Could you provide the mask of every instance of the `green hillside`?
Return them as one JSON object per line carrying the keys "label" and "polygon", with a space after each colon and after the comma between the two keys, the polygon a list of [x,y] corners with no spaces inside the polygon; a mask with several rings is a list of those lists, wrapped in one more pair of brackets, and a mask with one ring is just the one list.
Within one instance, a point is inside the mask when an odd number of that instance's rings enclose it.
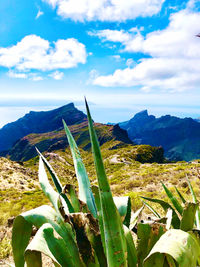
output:
{"label": "green hillside", "polygon": [[[174,191],[174,185],[178,187],[187,200],[188,196],[188,187],[185,178],[187,174],[192,182],[194,189],[198,197],[200,192],[199,190],[200,184],[199,180],[200,176],[200,163],[196,162],[189,164],[185,162],[158,164],[160,163],[141,163],[135,160],[141,152],[141,148],[147,154],[147,149],[152,148],[147,146],[136,146],[128,145],[114,149],[108,149],[113,147],[113,140],[102,145],[102,155],[113,194],[116,195],[128,195],[131,197],[134,211],[143,205],[140,196],[146,196],[164,198],[167,200],[164,192],[161,186],[161,180]],[[23,211],[39,206],[48,202],[46,198],[39,187],[37,174],[38,168],[38,157],[34,158],[21,164],[16,163],[4,158],[0,158],[1,173],[0,180],[0,221],[1,227],[0,245],[1,251],[0,258],[4,258],[11,254],[10,245],[10,241],[12,221],[8,219],[17,215]],[[77,185],[72,159],[69,149],[43,153],[56,171],[63,185],[69,183]],[[97,183],[92,156],[91,152],[80,149],[87,170],[93,185]],[[120,141],[115,141],[116,146]],[[145,212],[149,212],[147,209]]]}

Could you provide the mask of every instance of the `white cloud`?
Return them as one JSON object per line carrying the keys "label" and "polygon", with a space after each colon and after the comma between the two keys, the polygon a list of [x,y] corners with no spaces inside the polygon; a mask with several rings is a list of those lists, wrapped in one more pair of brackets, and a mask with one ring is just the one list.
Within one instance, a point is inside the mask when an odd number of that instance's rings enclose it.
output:
{"label": "white cloud", "polygon": [[129,58],[128,60],[127,58],[126,64],[129,68],[134,66],[135,65],[135,61],[131,58]]}
{"label": "white cloud", "polygon": [[10,71],[6,74],[11,78],[24,79],[28,79],[34,81],[40,81],[44,79],[42,76],[37,74],[38,73],[34,73],[28,72],[30,73],[17,72],[12,70],[8,70]]}
{"label": "white cloud", "polygon": [[123,58],[119,55],[112,55],[114,56],[110,56],[117,62],[121,62],[125,59]]}
{"label": "white cloud", "polygon": [[76,67],[78,63],[84,64],[86,61],[87,53],[84,45],[77,40],[73,38],[63,40],[59,40],[52,44],[48,41],[38,36],[34,35],[28,35],[15,45],[5,48],[0,47],[0,65],[9,68],[14,68],[20,71],[30,70],[33,69],[43,71],[59,69],[64,69]]}
{"label": "white cloud", "polygon": [[26,73],[18,73],[11,70],[8,72],[8,76],[11,78],[13,78],[26,79],[28,77]]}
{"label": "white cloud", "polygon": [[[123,51],[130,52],[130,53],[141,52],[151,57],[149,58],[142,58],[134,68],[118,69],[111,75],[97,77],[93,82],[95,85],[108,86],[142,86],[142,90],[147,91],[154,89],[160,88],[164,90],[179,91],[190,89],[199,89],[200,79],[199,71],[200,69],[200,38],[196,37],[200,30],[199,31],[200,12],[195,12],[187,9],[172,14],[170,17],[170,23],[166,29],[152,32],[145,37],[139,31],[135,34],[132,32],[118,31],[126,38],[122,38],[121,44],[123,47]],[[117,39],[112,36],[117,36],[116,31],[109,30],[109,32],[104,30],[104,35],[102,31],[95,33],[101,38],[105,38],[110,42],[114,38],[117,43]]]}
{"label": "white cloud", "polygon": [[56,72],[51,73],[49,76],[56,80],[62,80],[64,76],[64,73],[59,71],[54,71]]}
{"label": "white cloud", "polygon": [[29,79],[35,82],[44,80],[45,79],[41,76],[34,73],[32,73],[29,75]]}
{"label": "white cloud", "polygon": [[52,6],[52,8],[57,8],[57,14],[64,18],[69,18],[76,21],[86,21],[84,20],[91,21],[95,20],[104,21],[124,21],[128,19],[133,19],[140,16],[144,17],[153,15],[158,13],[161,9],[164,0],[119,0],[43,0]]}
{"label": "white cloud", "polygon": [[38,12],[35,18],[36,20],[43,15],[44,15],[44,12],[40,10],[38,10]]}
{"label": "white cloud", "polygon": [[102,30],[94,32],[89,32],[87,33],[91,36],[96,36],[100,38],[104,41],[108,41],[115,42],[125,43],[129,41],[131,39],[131,35],[123,30],[115,30],[105,29],[107,30]]}

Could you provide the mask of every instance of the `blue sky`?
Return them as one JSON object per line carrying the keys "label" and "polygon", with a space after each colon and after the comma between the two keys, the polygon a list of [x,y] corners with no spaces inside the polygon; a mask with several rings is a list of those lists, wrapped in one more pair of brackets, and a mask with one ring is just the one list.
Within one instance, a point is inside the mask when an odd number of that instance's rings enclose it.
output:
{"label": "blue sky", "polygon": [[150,0],[26,0],[7,0],[0,2],[0,128],[6,123],[15,120],[31,110],[47,110],[73,101],[77,107],[84,111],[83,97],[86,96],[90,104],[94,120],[101,122],[115,122],[127,120],[132,117],[135,113],[144,109],[148,109],[149,113],[158,116],[169,114],[184,117],[200,117],[200,89],[200,38],[196,37],[200,30],[200,1],[191,0],[187,1]]}

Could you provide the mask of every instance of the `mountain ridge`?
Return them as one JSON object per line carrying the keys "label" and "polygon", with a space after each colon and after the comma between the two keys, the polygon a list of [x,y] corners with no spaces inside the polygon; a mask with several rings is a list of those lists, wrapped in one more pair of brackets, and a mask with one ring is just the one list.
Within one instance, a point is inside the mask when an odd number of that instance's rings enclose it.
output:
{"label": "mountain ridge", "polygon": [[42,133],[59,129],[59,128],[63,127],[62,120],[63,118],[68,125],[80,123],[86,120],[87,116],[81,111],[76,108],[72,102],[68,104],[63,106],[49,111],[31,111],[21,118],[14,122],[6,124],[5,126],[0,129],[0,152],[4,151],[9,150],[16,141],[25,136],[32,133]]}
{"label": "mountain ridge", "polygon": [[147,110],[135,114],[135,116],[128,121],[120,123],[119,122],[119,126],[123,129],[127,130],[129,138],[134,142],[138,144],[147,144],[153,146],[162,146],[164,149],[166,157],[171,160],[185,160],[187,161],[195,159],[200,158],[200,124],[192,118],[180,118],[173,116],[169,115],[165,115],[158,118],[152,115],[148,115]]}

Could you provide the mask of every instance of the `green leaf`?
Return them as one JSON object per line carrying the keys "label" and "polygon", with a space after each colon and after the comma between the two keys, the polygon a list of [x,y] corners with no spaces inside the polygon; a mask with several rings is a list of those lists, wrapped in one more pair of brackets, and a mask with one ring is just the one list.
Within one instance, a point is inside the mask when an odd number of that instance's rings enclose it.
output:
{"label": "green leaf", "polygon": [[131,212],[131,200],[129,196],[125,196],[123,197],[113,197],[114,201],[115,204],[118,210],[122,220],[123,224],[127,226],[128,228],[130,224]]}
{"label": "green leaf", "polygon": [[80,204],[79,200],[75,191],[75,189],[73,185],[69,184],[67,184],[66,186],[65,184],[64,190],[66,194],[67,192],[70,196],[70,199],[72,203],[73,209],[74,207],[74,212],[79,212],[81,211]]}
{"label": "green leaf", "polygon": [[27,267],[42,267],[42,261],[41,252],[32,250],[32,251],[30,250],[28,251],[26,251],[25,254],[26,254],[25,258]]}
{"label": "green leaf", "polygon": [[99,187],[100,205],[101,206],[103,223],[104,230],[101,234],[105,234],[105,244],[107,260],[109,267],[113,266],[117,267],[118,266],[127,266],[127,251],[126,242],[123,229],[122,224],[119,213],[114,203],[114,202],[108,181],[105,171],[102,159],[97,137],[93,127],[93,124],[89,109],[86,101],[86,105],[88,120],[90,136],[95,164],[98,182]]}
{"label": "green leaf", "polygon": [[62,266],[76,267],[77,266],[82,266],[84,265],[80,265],[78,259],[72,257],[72,256],[69,252],[69,245],[67,246],[63,239],[57,235],[59,237],[55,237],[55,234],[54,229],[51,224],[47,223],[40,228],[33,239],[28,246],[25,252],[25,260],[30,263],[30,256],[32,259],[32,251],[35,255],[35,253],[39,252],[43,253],[52,259],[53,261]]}
{"label": "green leaf", "polygon": [[[51,202],[51,194],[55,195],[52,190],[53,189],[50,184],[47,177],[45,169],[42,163],[44,163],[44,164],[49,172],[56,188],[59,194],[65,202],[67,204],[67,208],[69,211],[70,212],[74,212],[74,210],[69,200],[65,194],[63,194],[62,190],[62,186],[57,176],[52,167],[40,152],[36,147],[37,153],[38,153],[40,157],[39,166],[39,179],[42,189],[46,195],[45,190],[46,192],[45,187],[48,187],[51,193],[50,192],[47,196],[50,200]],[[54,205],[53,202],[52,204]]]}
{"label": "green leaf", "polygon": [[24,259],[23,254],[24,256],[24,251],[29,242],[32,226],[33,225],[39,228],[46,223],[50,223],[57,233],[62,237],[64,241],[66,246],[68,247],[69,253],[71,255],[79,262],[78,266],[82,266],[82,262],[80,258],[79,252],[77,247],[75,234],[70,224],[64,222],[61,216],[52,208],[49,206],[45,205],[26,212],[20,215],[15,219],[12,233],[12,244],[15,263],[16,267],[23,266]]}
{"label": "green leaf", "polygon": [[176,186],[175,185],[175,189],[177,193],[182,201],[183,205],[184,203],[185,205],[186,201],[185,199]]}
{"label": "green leaf", "polygon": [[173,207],[168,203],[164,201],[159,199],[155,199],[146,197],[142,197],[141,195],[141,199],[142,198],[149,201],[160,204],[162,208],[163,208],[166,213],[168,209],[171,209],[173,211],[172,220],[172,226],[177,229],[181,228],[180,227],[180,220]]}
{"label": "green leaf", "polygon": [[193,199],[194,203],[198,203],[198,201],[196,195],[190,182],[187,176],[186,177],[190,191]]}
{"label": "green leaf", "polygon": [[162,185],[167,195],[175,208],[179,213],[181,216],[183,212],[183,208],[177,199],[169,189],[162,183]]}
{"label": "green leaf", "polygon": [[130,229],[124,225],[124,230],[126,241],[127,246],[128,260],[128,266],[131,267],[136,267],[137,265],[137,253],[133,239]]}
{"label": "green leaf", "polygon": [[64,127],[66,134],[70,147],[73,159],[76,175],[78,181],[79,191],[79,199],[86,203],[90,211],[96,219],[97,215],[97,211],[95,203],[93,194],[92,194],[90,182],[84,165],[79,151],[75,141],[64,120],[63,121]]}
{"label": "green leaf", "polygon": [[149,267],[153,266],[158,267],[163,266],[161,265],[151,265],[152,259],[156,257],[160,257],[160,254],[167,255],[171,256],[175,261],[178,266],[185,267],[196,267],[197,265],[198,258],[200,257],[200,246],[199,246],[197,241],[188,233],[181,230],[175,229],[171,229],[161,236],[157,243],[156,243],[147,257],[144,261],[144,267],[148,266]]}
{"label": "green leaf", "polygon": [[185,231],[189,231],[193,229],[194,227],[195,218],[197,207],[198,209],[198,204],[194,203],[186,203],[185,206],[182,217],[180,227],[181,230]]}
{"label": "green leaf", "polygon": [[158,218],[162,218],[161,217],[158,213],[152,206],[147,203],[148,202],[143,201],[144,205]]}
{"label": "green leaf", "polygon": [[32,224],[31,224],[24,219],[23,216],[18,216],[14,221],[12,233],[12,242],[13,256],[15,264],[16,267],[23,267],[25,262],[24,259],[24,252],[29,242],[31,236],[32,228]]}
{"label": "green leaf", "polygon": [[57,201],[58,201],[59,195],[53,188],[50,184],[48,180],[48,179],[44,166],[41,156],[39,159],[39,169],[38,173],[39,177],[39,181],[42,189],[44,193],[48,198],[51,202],[55,209],[59,212]]}
{"label": "green leaf", "polygon": [[[186,177],[190,191],[193,199],[194,203],[198,203],[198,201],[196,195],[190,182],[187,176]],[[199,206],[196,211],[196,223],[197,229],[199,229],[200,231],[200,213]]]}
{"label": "green leaf", "polygon": [[101,239],[104,250],[105,255],[106,253],[106,245],[104,230],[103,218],[103,214],[102,212],[100,200],[99,189],[98,187],[93,185],[92,187],[92,191],[94,195],[96,205],[97,209],[97,213],[98,217],[99,227],[101,235]]}
{"label": "green leaf", "polygon": [[153,247],[162,235],[164,234],[165,230],[164,226],[162,224],[156,223],[151,224],[153,225],[140,223],[139,222],[137,231],[138,241],[137,251],[138,261],[138,265],[139,267],[143,267],[143,261],[147,256]]}
{"label": "green leaf", "polygon": [[141,207],[141,208],[137,210],[133,215],[132,213],[130,227],[128,227],[132,230],[135,226],[137,224],[138,218],[139,218],[141,214],[143,209],[144,209],[144,206]]}

